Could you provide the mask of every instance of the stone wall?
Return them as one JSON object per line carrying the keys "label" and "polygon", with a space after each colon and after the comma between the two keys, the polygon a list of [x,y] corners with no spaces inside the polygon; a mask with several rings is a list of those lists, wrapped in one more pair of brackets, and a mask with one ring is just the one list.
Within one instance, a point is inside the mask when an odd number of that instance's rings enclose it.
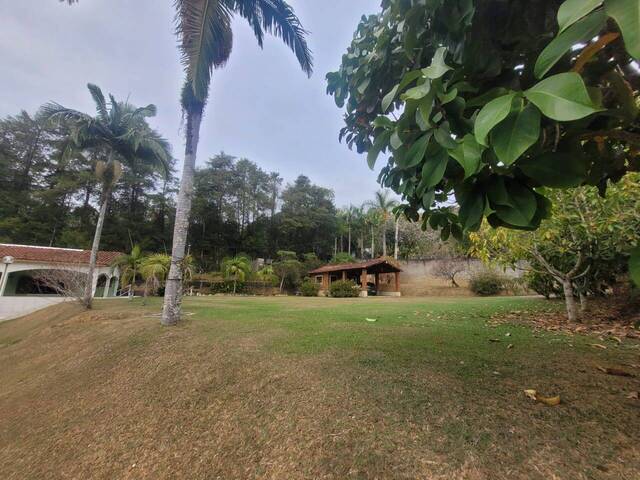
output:
{"label": "stone wall", "polygon": [[[453,286],[450,281],[436,277],[434,273],[442,260],[438,259],[422,260],[397,261],[402,271],[401,276],[401,291],[403,296],[470,296],[474,294],[468,289],[468,281],[473,272],[485,268],[481,261],[474,259],[455,259],[451,260],[460,266],[462,271],[455,276],[456,282],[460,285],[459,289]],[[503,274],[509,277],[520,277],[520,272],[507,269]],[[389,286],[381,280],[382,290],[386,290]]]}

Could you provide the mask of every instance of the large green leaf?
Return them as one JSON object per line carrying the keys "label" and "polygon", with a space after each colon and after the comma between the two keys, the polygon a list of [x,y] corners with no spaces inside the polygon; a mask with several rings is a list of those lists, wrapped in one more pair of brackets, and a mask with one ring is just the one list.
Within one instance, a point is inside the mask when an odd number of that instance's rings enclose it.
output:
{"label": "large green leaf", "polygon": [[569,188],[581,185],[585,180],[587,176],[587,166],[584,160],[583,156],[575,154],[555,153],[547,153],[538,157],[524,159],[518,162],[518,166],[522,171],[526,175],[542,185],[553,188]]}
{"label": "large green leaf", "polygon": [[640,60],[640,0],[605,0],[605,9],[607,14],[615,19],[622,33],[626,49],[636,60]]}
{"label": "large green leaf", "polygon": [[561,33],[570,26],[585,16],[598,7],[603,4],[603,0],[567,0],[560,6],[557,17],[560,30]]}
{"label": "large green leaf", "polygon": [[640,247],[636,247],[636,248],[632,250],[631,255],[629,261],[629,273],[632,280],[636,286],[640,287]]}
{"label": "large green leaf", "polygon": [[422,70],[424,74],[428,78],[433,79],[437,79],[443,76],[448,71],[453,69],[446,64],[444,58],[447,50],[446,47],[439,47],[435,53],[430,66]]}
{"label": "large green leaf", "polygon": [[400,83],[395,86],[392,90],[385,95],[382,101],[381,107],[383,112],[387,110],[399,92],[401,91],[414,81],[422,76],[422,70],[415,70],[409,72],[405,74]]}
{"label": "large green leaf", "polygon": [[457,148],[449,151],[449,154],[463,167],[465,174],[465,179],[475,174],[479,168],[484,147],[478,144],[474,136],[470,134],[467,134]]}
{"label": "large green leaf", "polygon": [[571,121],[580,119],[602,110],[594,105],[588,93],[585,85],[580,75],[574,72],[569,72],[552,76],[540,82],[525,92],[525,96],[533,103],[548,117],[558,121]]}
{"label": "large green leaf", "polygon": [[449,158],[447,151],[439,147],[432,155],[428,155],[422,170],[422,181],[427,188],[430,188],[438,184],[444,176]]}
{"label": "large green leaf", "polygon": [[603,10],[601,9],[593,12],[568,28],[549,43],[539,56],[534,67],[534,71],[536,78],[541,78],[570,50],[572,46],[580,42],[586,41],[596,36],[605,24],[606,16]]}
{"label": "large green leaf", "polygon": [[495,99],[486,104],[480,111],[475,121],[474,132],[477,142],[482,145],[487,146],[487,137],[489,133],[495,126],[506,118],[512,109],[512,104],[515,97],[515,93],[511,93]]}
{"label": "large green leaf", "polygon": [[381,151],[386,145],[389,141],[393,131],[386,130],[378,135],[375,140],[373,146],[369,150],[367,156],[367,162],[370,169],[373,170],[378,157]]}
{"label": "large green leaf", "polygon": [[428,95],[431,89],[431,84],[428,79],[426,82],[410,89],[405,93],[401,95],[401,100],[419,100],[423,98]]}
{"label": "large green leaf", "polygon": [[533,191],[527,187],[515,181],[509,181],[504,183],[505,190],[499,194],[505,197],[498,204],[492,205],[498,218],[507,224],[518,227],[527,227],[531,225],[537,210],[537,201]]}
{"label": "large green leaf", "polygon": [[416,166],[423,160],[427,147],[432,136],[432,132],[428,132],[428,133],[419,138],[411,147],[408,152],[407,157],[408,161],[406,165],[407,168]]}
{"label": "large green leaf", "polygon": [[516,160],[530,147],[538,140],[540,133],[540,126],[541,116],[539,111],[533,104],[528,104],[524,109],[512,112],[506,119],[495,127],[491,134],[491,144],[499,160],[506,165],[510,165]]}
{"label": "large green leaf", "polygon": [[461,223],[464,229],[468,231],[476,230],[480,227],[485,209],[486,200],[481,188],[474,188],[460,192],[456,192],[456,198],[460,208],[458,214]]}

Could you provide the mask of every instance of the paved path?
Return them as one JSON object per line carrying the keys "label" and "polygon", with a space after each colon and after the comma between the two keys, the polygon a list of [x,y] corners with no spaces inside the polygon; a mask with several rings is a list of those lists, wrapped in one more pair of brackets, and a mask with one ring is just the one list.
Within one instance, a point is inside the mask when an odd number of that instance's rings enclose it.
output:
{"label": "paved path", "polygon": [[23,316],[36,311],[64,301],[67,299],[60,297],[40,297],[32,296],[12,297],[0,297],[0,322]]}

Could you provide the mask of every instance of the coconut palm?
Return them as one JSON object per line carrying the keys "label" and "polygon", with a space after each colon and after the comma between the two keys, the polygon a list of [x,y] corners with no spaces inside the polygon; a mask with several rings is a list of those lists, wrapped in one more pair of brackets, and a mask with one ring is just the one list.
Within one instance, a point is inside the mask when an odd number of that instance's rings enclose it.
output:
{"label": "coconut palm", "polygon": [[127,102],[119,102],[110,94],[108,103],[100,87],[88,83],[89,91],[95,103],[97,113],[95,117],[63,106],[53,102],[42,105],[39,115],[43,120],[67,132],[69,147],[79,151],[87,151],[99,159],[95,162],[95,171],[97,179],[101,185],[100,206],[90,257],[86,288],[83,302],[87,308],[91,308],[93,289],[93,281],[102,230],[107,210],[108,201],[112,191],[122,173],[122,163],[133,169],[137,163],[143,163],[167,174],[171,160],[171,150],[168,142],[149,126],[146,119],[156,115],[155,105],[137,108]]}
{"label": "coconut palm", "polygon": [[133,300],[133,289],[138,273],[139,273],[144,259],[140,247],[135,244],[129,254],[123,254],[116,258],[112,264],[112,268],[117,267],[121,273],[121,280],[122,284],[129,284],[129,289],[128,296],[129,300]]}
{"label": "coconut palm", "polygon": [[163,325],[175,325],[180,317],[181,293],[181,264],[184,258],[193,186],[194,170],[203,111],[208,97],[213,69],[222,67],[228,59],[232,50],[233,38],[231,26],[232,16],[237,15],[247,20],[260,46],[262,46],[265,32],[281,38],[295,54],[304,72],[310,75],[312,71],[312,56],[305,39],[306,34],[292,8],[283,0],[176,0],[177,17],[177,28],[186,76],[186,80],[182,91],[181,102],[186,121],[185,157],[180,189],[178,196],[174,229],[171,267],[166,286],[162,320]]}
{"label": "coconut palm", "polygon": [[382,240],[383,256],[387,257],[387,244],[386,240],[387,228],[387,224],[392,215],[392,209],[397,206],[397,202],[391,198],[387,190],[376,191],[374,200],[368,203],[370,207],[378,211],[381,218],[382,228]]}
{"label": "coconut palm", "polygon": [[222,269],[225,278],[233,281],[233,294],[235,294],[237,289],[237,281],[243,282],[246,278],[246,276],[251,270],[251,263],[245,256],[237,256],[223,260]]}

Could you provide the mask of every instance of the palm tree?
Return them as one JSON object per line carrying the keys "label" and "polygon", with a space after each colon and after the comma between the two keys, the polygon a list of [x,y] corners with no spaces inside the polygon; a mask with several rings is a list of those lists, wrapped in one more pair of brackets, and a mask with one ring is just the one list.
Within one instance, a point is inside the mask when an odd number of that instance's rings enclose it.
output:
{"label": "palm tree", "polygon": [[129,284],[129,289],[128,296],[129,300],[133,300],[133,289],[138,273],[140,270],[144,259],[140,248],[138,245],[134,245],[130,253],[121,255],[115,259],[112,264],[112,268],[118,267],[121,273],[121,280],[122,284]]}
{"label": "palm tree", "polygon": [[99,158],[95,165],[96,176],[102,187],[100,198],[100,209],[91,250],[87,280],[83,302],[87,308],[91,308],[93,292],[93,281],[102,230],[107,210],[108,201],[112,191],[122,173],[122,163],[133,169],[138,162],[142,162],[167,174],[171,160],[171,150],[167,141],[148,125],[146,118],[155,116],[157,111],[155,105],[137,108],[127,102],[119,102],[110,94],[108,103],[100,88],[92,84],[87,85],[96,106],[97,115],[93,117],[85,113],[70,109],[53,102],[42,105],[39,115],[46,121],[67,131],[70,147],[79,151],[89,151]]}
{"label": "palm tree", "polygon": [[292,8],[284,0],[176,0],[177,17],[177,28],[186,76],[185,84],[182,91],[181,102],[186,121],[185,157],[180,189],[178,196],[173,240],[172,259],[166,287],[162,321],[162,325],[175,325],[180,318],[181,300],[181,264],[184,258],[193,186],[194,171],[202,116],[209,92],[213,68],[221,68],[230,57],[233,41],[231,20],[234,15],[238,15],[246,20],[252,28],[259,45],[262,46],[265,32],[280,38],[295,54],[304,72],[310,75],[312,71],[312,56],[305,39],[306,34]]}
{"label": "palm tree", "polygon": [[153,254],[144,258],[140,269],[140,273],[145,281],[145,298],[150,291],[154,295],[158,290],[167,277],[169,271],[171,258],[166,254]]}
{"label": "palm tree", "polygon": [[371,207],[379,212],[382,223],[382,238],[383,256],[387,257],[387,245],[386,240],[387,224],[392,215],[392,209],[398,205],[396,201],[389,197],[389,192],[385,190],[375,192],[374,200],[368,203]]}
{"label": "palm tree", "polygon": [[251,270],[250,260],[243,256],[237,256],[232,258],[228,258],[223,261],[223,273],[225,278],[233,280],[233,294],[235,295],[238,281],[242,282],[245,280],[246,276]]}

